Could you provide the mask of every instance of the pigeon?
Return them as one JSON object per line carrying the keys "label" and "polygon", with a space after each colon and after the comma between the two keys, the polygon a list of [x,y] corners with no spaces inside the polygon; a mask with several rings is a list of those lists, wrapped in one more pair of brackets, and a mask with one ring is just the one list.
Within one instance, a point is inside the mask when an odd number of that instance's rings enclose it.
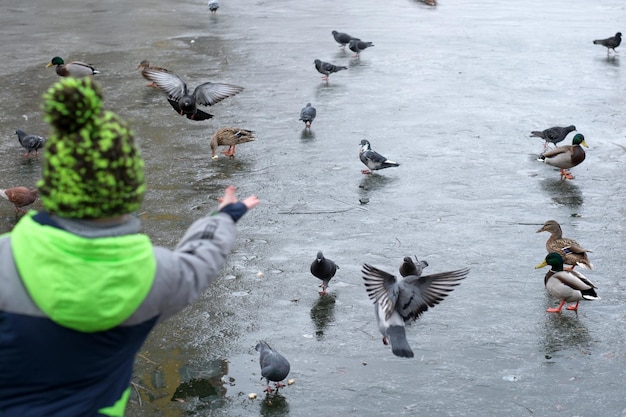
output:
{"label": "pigeon", "polygon": [[80,61],[73,61],[66,63],[64,61],[61,57],[55,56],[57,57],[53,57],[46,67],[56,66],[56,71],[57,75],[64,77],[74,77],[78,78],[82,77],[91,76],[101,73],[91,65]]}
{"label": "pigeon", "polygon": [[210,139],[210,145],[212,152],[212,160],[218,160],[217,149],[218,146],[228,146],[228,149],[221,152],[225,155],[231,158],[234,158],[237,145],[256,140],[255,133],[254,131],[233,127],[224,127],[215,132]]}
{"label": "pigeon", "polygon": [[355,39],[357,40],[361,40],[358,38],[353,37],[346,33],[340,32],[334,30],[333,29],[332,34],[336,42],[339,43],[340,47],[344,49],[346,45],[350,43],[351,40]]}
{"label": "pigeon", "polygon": [[593,265],[586,254],[593,251],[583,248],[575,239],[565,238],[562,235],[562,230],[560,224],[554,220],[549,220],[535,233],[549,232],[550,236],[546,242],[547,253],[556,252],[563,258],[563,262],[571,266],[570,270],[577,266],[586,269],[593,269]]}
{"label": "pigeon", "polygon": [[300,119],[299,120],[304,122],[306,127],[306,128],[310,128],[312,123],[314,120],[316,116],[316,109],[310,104],[312,103],[307,103],[305,107],[301,109],[300,115]]}
{"label": "pigeon", "polygon": [[316,59],[314,62],[316,70],[320,73],[324,75],[322,79],[327,81],[330,74],[343,70],[349,69],[345,66],[339,66]]}
{"label": "pigeon", "polygon": [[396,167],[401,164],[389,160],[385,157],[373,150],[371,148],[370,142],[364,139],[360,143],[361,149],[360,147],[359,157],[362,162],[370,169],[362,170],[362,174],[370,174],[371,171],[383,169],[391,167]]}
{"label": "pigeon", "polygon": [[621,44],[621,36],[622,36],[621,32],[616,32],[615,36],[604,39],[600,39],[596,40],[593,41],[593,44],[597,44],[605,46],[607,49],[607,55],[609,55],[611,48],[617,55],[617,51],[614,49],[617,47]]}
{"label": "pigeon", "polygon": [[564,270],[563,265],[563,258],[557,252],[550,252],[542,262],[535,267],[537,269],[550,265],[552,269],[547,272],[544,278],[544,284],[549,294],[561,301],[559,306],[555,308],[549,308],[545,311],[550,312],[560,313],[565,303],[575,301],[576,305],[568,305],[565,309],[570,310],[577,311],[580,300],[595,300],[600,299],[595,290],[597,287],[581,273],[571,270]]}
{"label": "pigeon", "polygon": [[375,303],[375,313],[384,344],[391,344],[392,353],[397,356],[409,358],[415,356],[406,338],[405,327],[405,322],[416,319],[424,312],[438,304],[469,274],[469,268],[423,276],[409,275],[398,280],[394,275],[364,263],[362,271],[368,296]]}
{"label": "pigeon", "polygon": [[151,81],[146,75],[145,70],[150,69],[156,71],[164,72],[168,73],[170,72],[166,69],[161,67],[155,66],[151,66],[148,60],[142,60],[138,66],[137,65],[137,69],[141,69],[141,73],[144,78],[152,82],[148,84],[147,83],[147,87],[155,88],[159,88],[158,87],[155,82]]}
{"label": "pigeon", "polygon": [[360,53],[367,48],[370,47],[374,46],[372,42],[366,42],[356,39],[352,39],[349,43],[349,49],[355,53],[354,57],[356,58],[360,57]]}
{"label": "pigeon", "polygon": [[212,14],[216,14],[217,10],[218,10],[220,5],[218,0],[208,0],[208,6],[211,13]]}
{"label": "pigeon", "polygon": [[415,255],[415,263],[412,258],[407,256],[403,258],[403,262],[400,267],[399,270],[401,276],[404,277],[411,275],[415,276],[420,277],[423,271],[429,264],[425,261],[419,261]]}
{"label": "pigeon", "polygon": [[576,127],[573,125],[569,125],[571,126],[563,127],[557,126],[546,129],[542,131],[532,131],[530,137],[541,137],[544,141],[544,150],[546,150],[549,142],[554,144],[556,147],[556,144],[564,140],[569,133],[576,130]]}
{"label": "pigeon", "polygon": [[332,260],[325,258],[322,252],[318,250],[316,258],[311,264],[310,269],[311,273],[322,281],[321,288],[322,286],[322,292],[320,292],[320,295],[327,295],[327,288],[330,280],[334,277],[339,266],[335,264]]}
{"label": "pigeon", "polygon": [[211,106],[227,98],[242,92],[245,88],[230,84],[206,82],[197,86],[192,94],[189,94],[187,85],[179,76],[171,72],[166,72],[150,68],[146,68],[141,72],[147,79],[154,82],[158,87],[166,92],[168,96],[168,101],[175,110],[181,115],[185,115],[188,119],[197,121],[206,120],[214,116],[202,111],[197,108],[197,104]]}
{"label": "pigeon", "polygon": [[264,391],[269,392],[273,391],[270,385],[270,381],[275,382],[275,390],[278,391],[278,389],[284,386],[281,382],[287,377],[290,371],[290,365],[286,358],[274,350],[264,341],[260,341],[255,348],[260,354],[261,377],[266,379],[267,385]]}
{"label": "pigeon", "polygon": [[586,156],[585,152],[581,146],[589,147],[586,143],[583,135],[579,133],[574,136],[572,141],[572,145],[560,146],[542,153],[538,158],[538,160],[552,166],[560,168],[561,179],[573,179],[574,177],[566,170],[576,166],[583,162]]}
{"label": "pigeon", "polygon": [[26,213],[26,211],[22,208],[34,203],[37,198],[38,194],[38,189],[27,189],[29,188],[18,186],[20,187],[13,187],[5,189],[0,189],[0,196],[4,198],[10,202],[14,204],[15,212]]}
{"label": "pigeon", "polygon": [[28,134],[23,131],[18,129],[15,132],[21,145],[27,152],[22,155],[25,156],[29,156],[33,152],[37,155],[39,149],[43,148],[47,140],[41,136],[36,135]]}

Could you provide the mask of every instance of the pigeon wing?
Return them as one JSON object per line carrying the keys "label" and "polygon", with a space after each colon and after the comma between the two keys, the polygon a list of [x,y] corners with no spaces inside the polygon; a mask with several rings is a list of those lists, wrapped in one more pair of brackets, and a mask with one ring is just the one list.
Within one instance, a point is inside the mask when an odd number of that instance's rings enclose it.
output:
{"label": "pigeon wing", "polygon": [[197,103],[207,106],[211,106],[227,98],[242,92],[245,88],[230,84],[206,82],[196,87],[193,94]]}
{"label": "pigeon wing", "polygon": [[420,277],[414,276],[406,276],[399,284],[400,288],[399,297],[396,308],[405,320],[414,319],[418,317],[430,307],[433,307],[441,302],[455,287],[459,285],[461,280],[465,278],[469,272],[469,268],[463,268],[458,270],[428,275]]}
{"label": "pigeon wing", "polygon": [[145,77],[147,79],[153,82],[162,90],[166,92],[169,98],[178,101],[185,95],[188,93],[187,84],[177,75],[170,72],[165,72],[149,68],[146,68],[142,73]]}
{"label": "pigeon wing", "polygon": [[389,319],[396,308],[396,304],[400,288],[399,287],[395,276],[372,266],[366,263],[363,266],[362,272],[365,283],[366,290],[370,299],[379,304],[385,314],[385,319]]}

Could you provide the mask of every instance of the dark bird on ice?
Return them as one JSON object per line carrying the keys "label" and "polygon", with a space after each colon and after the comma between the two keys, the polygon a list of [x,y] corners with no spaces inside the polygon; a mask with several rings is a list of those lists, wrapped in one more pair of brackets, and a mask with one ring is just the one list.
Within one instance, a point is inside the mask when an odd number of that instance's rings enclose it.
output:
{"label": "dark bird on ice", "polygon": [[43,148],[46,142],[46,139],[38,135],[28,134],[22,130],[19,129],[14,132],[17,134],[19,142],[21,145],[27,152],[22,155],[25,156],[29,156],[33,151],[36,155],[39,149]]}
{"label": "dark bird on ice", "polygon": [[267,392],[272,392],[273,390],[270,386],[270,381],[275,382],[275,391],[284,386],[281,382],[287,377],[290,371],[290,365],[287,359],[279,353],[274,350],[264,341],[260,341],[255,348],[260,353],[260,364],[262,377],[266,379],[267,383],[265,390]]}
{"label": "dark bird on ice", "polygon": [[339,32],[335,30],[334,30],[331,32],[335,40],[339,45],[341,48],[345,48],[346,45],[350,43],[350,41],[354,39],[359,40],[361,39],[353,37],[347,33]]}
{"label": "dark bird on ice", "polygon": [[324,75],[322,78],[324,80],[328,80],[330,74],[335,73],[339,71],[349,69],[345,66],[339,66],[316,59],[314,62],[316,70],[320,73]]}
{"label": "dark bird on ice", "polygon": [[366,48],[374,46],[372,42],[365,42],[360,40],[354,39],[349,42],[349,49],[355,53],[354,57],[356,58],[360,57],[360,53],[366,49]]}
{"label": "dark bird on ice", "polygon": [[319,295],[323,295],[327,294],[327,289],[330,280],[334,277],[339,266],[334,263],[331,259],[325,258],[322,252],[318,250],[316,258],[312,263],[310,267],[310,270],[313,275],[322,281],[321,285],[322,291]]}
{"label": "dark bird on ice", "polygon": [[0,196],[4,198],[13,204],[15,208],[15,213],[27,213],[23,208],[35,202],[38,196],[38,189],[29,189],[25,187],[19,186],[5,189],[0,189]]}
{"label": "dark bird on ice", "polygon": [[363,164],[365,164],[370,170],[362,170],[362,173],[369,174],[373,171],[392,167],[396,167],[400,165],[400,164],[393,161],[389,160],[385,157],[377,152],[371,149],[371,143],[367,140],[363,139],[360,143],[359,157]]}
{"label": "dark bird on ice", "polygon": [[142,69],[142,75],[149,80],[155,83],[155,85],[166,93],[168,101],[175,110],[181,115],[185,115],[188,119],[197,121],[206,120],[214,116],[197,108],[198,104],[206,106],[211,106],[227,98],[242,92],[244,88],[236,85],[221,83],[206,82],[197,86],[191,95],[186,84],[178,75],[171,72],[167,72],[150,68]]}
{"label": "dark bird on ice", "polygon": [[409,275],[399,279],[389,273],[364,263],[362,271],[368,296],[375,303],[375,313],[384,344],[390,344],[394,355],[401,357],[413,357],[414,354],[406,338],[405,323],[416,319],[424,312],[438,304],[469,274],[469,268],[423,276]]}
{"label": "dark bird on ice", "polygon": [[307,103],[305,107],[301,109],[300,115],[300,119],[299,120],[304,122],[306,127],[306,128],[310,128],[312,123],[314,120],[316,116],[316,109],[310,104],[312,103]]}
{"label": "dark bird on ice", "polygon": [[564,140],[569,133],[576,130],[576,127],[573,125],[569,125],[571,126],[563,127],[557,126],[546,129],[542,131],[531,131],[531,137],[538,137],[544,139],[544,150],[547,149],[548,143],[556,144]]}
{"label": "dark bird on ice", "polygon": [[617,32],[614,36],[604,39],[593,40],[593,44],[598,44],[606,47],[607,49],[607,55],[609,55],[611,49],[612,50],[617,54],[616,48],[621,44],[621,36],[622,36],[621,32]]}

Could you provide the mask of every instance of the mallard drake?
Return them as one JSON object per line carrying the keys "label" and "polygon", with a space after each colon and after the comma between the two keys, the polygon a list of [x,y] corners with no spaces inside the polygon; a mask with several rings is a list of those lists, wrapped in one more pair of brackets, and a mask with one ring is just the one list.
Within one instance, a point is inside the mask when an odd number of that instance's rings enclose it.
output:
{"label": "mallard drake", "polygon": [[362,174],[369,174],[373,171],[387,168],[392,167],[398,167],[400,164],[393,161],[389,160],[385,157],[377,152],[371,149],[371,143],[367,140],[363,139],[360,143],[359,157],[363,164],[364,164],[370,169],[362,170]]}
{"label": "mallard drake", "polygon": [[218,160],[217,149],[218,146],[228,146],[228,149],[221,153],[233,159],[235,155],[236,145],[256,140],[254,135],[254,131],[242,129],[234,127],[226,127],[220,129],[213,134],[210,140],[210,145],[212,152],[212,160]]}
{"label": "mallard drake", "polygon": [[15,212],[25,213],[26,211],[22,208],[34,203],[37,198],[38,194],[38,189],[29,189],[25,187],[19,186],[5,189],[0,189],[0,196],[4,198],[13,204],[15,208]]}
{"label": "mallard drake", "polygon": [[154,88],[158,88],[157,84],[146,76],[145,71],[146,69],[150,69],[156,71],[164,72],[168,73],[170,72],[166,69],[161,67],[155,66],[151,66],[148,60],[142,60],[137,67],[138,70],[141,69],[141,75],[147,80],[152,82],[146,85],[148,87]]}
{"label": "mallard drake", "polygon": [[575,177],[570,173],[565,170],[569,169],[578,165],[584,161],[586,156],[584,149],[580,146],[588,147],[584,137],[582,134],[578,133],[573,138],[572,145],[560,146],[541,154],[538,158],[538,160],[552,166],[560,168],[561,179],[572,179]]}
{"label": "mallard drake", "polygon": [[57,56],[53,57],[46,67],[56,66],[56,71],[57,75],[64,77],[68,77],[68,76],[80,78],[81,77],[92,76],[101,73],[91,65],[80,61],[72,61],[65,64],[63,59]]}
{"label": "mallard drake", "polygon": [[178,75],[171,72],[166,72],[150,68],[146,68],[142,70],[142,75],[149,80],[154,82],[156,86],[166,92],[168,101],[173,108],[181,115],[185,115],[188,119],[197,121],[206,120],[214,116],[198,109],[197,104],[207,106],[211,106],[227,98],[237,94],[245,89],[242,87],[230,84],[206,82],[197,86],[191,95],[189,93],[187,85]]}
{"label": "mallard drake", "polygon": [[550,252],[542,262],[535,267],[537,269],[550,265],[552,269],[546,273],[544,280],[545,286],[549,294],[561,301],[560,305],[555,308],[547,308],[547,312],[560,312],[565,303],[572,302],[576,302],[576,304],[566,306],[567,310],[577,311],[580,300],[595,300],[599,298],[595,290],[597,287],[588,279],[582,274],[576,271],[566,271],[563,267],[563,258],[557,252]]}
{"label": "mallard drake", "polygon": [[621,36],[622,36],[621,32],[617,32],[614,36],[604,39],[598,39],[593,41],[593,44],[599,44],[606,47],[607,49],[607,55],[609,55],[611,49],[613,52],[617,54],[617,51],[614,49],[617,47],[621,44]]}
{"label": "mallard drake", "polygon": [[569,133],[576,130],[575,125],[571,125],[566,127],[556,126],[546,129],[542,131],[531,131],[531,137],[538,137],[544,139],[544,152],[547,148],[548,143],[553,143],[556,147],[556,144],[564,140]]}
{"label": "mallard drake", "polygon": [[310,266],[310,270],[311,274],[322,281],[321,286],[322,290],[319,295],[327,295],[327,288],[330,281],[335,275],[337,270],[339,267],[335,262],[327,258],[325,258],[322,252],[318,251],[315,259]]}
{"label": "mallard drake", "polygon": [[22,130],[19,129],[14,132],[17,134],[19,142],[21,145],[27,152],[22,155],[25,156],[29,156],[32,151],[37,155],[39,150],[45,145],[46,139],[38,135],[28,134]]}
{"label": "mallard drake", "polygon": [[323,75],[322,79],[326,81],[328,80],[330,74],[343,70],[347,70],[349,68],[345,66],[339,66],[326,62],[322,61],[318,59],[315,59],[314,62],[316,70]]}
{"label": "mallard drake", "polygon": [[562,237],[562,230],[560,224],[554,220],[549,220],[535,233],[545,232],[549,232],[550,236],[546,242],[547,253],[556,252],[562,257],[565,264],[572,265],[571,270],[577,265],[585,269],[593,269],[593,264],[588,260],[587,252],[593,252],[583,248],[573,239]]}

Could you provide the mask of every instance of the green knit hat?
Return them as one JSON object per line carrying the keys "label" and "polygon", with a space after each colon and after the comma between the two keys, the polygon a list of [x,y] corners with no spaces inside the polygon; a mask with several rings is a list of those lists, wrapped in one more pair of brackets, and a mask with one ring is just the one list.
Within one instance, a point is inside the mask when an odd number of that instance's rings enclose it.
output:
{"label": "green knit hat", "polygon": [[37,184],[42,204],[48,212],[67,218],[91,219],[109,217],[130,213],[139,209],[146,188],[144,178],[144,163],[135,144],[133,133],[122,119],[114,113],[102,110],[102,91],[100,85],[89,78],[75,78],[67,77],[54,84],[44,95],[43,109],[45,113],[45,120],[52,125],[53,131],[47,140],[42,173],[43,177]]}

